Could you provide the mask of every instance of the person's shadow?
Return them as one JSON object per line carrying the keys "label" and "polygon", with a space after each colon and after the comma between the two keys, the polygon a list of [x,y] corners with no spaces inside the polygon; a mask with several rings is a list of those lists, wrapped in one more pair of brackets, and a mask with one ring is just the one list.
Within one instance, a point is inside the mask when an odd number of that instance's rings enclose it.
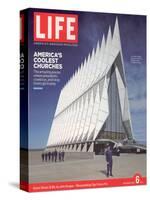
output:
{"label": "person's shadow", "polygon": [[107,176],[107,174],[106,170],[100,170],[100,172],[106,176]]}

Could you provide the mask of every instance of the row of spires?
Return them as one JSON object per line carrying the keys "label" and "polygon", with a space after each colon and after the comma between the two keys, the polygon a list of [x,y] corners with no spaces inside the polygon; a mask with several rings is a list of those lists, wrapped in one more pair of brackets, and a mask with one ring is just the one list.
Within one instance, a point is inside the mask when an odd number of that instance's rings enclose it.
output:
{"label": "row of spires", "polygon": [[[62,89],[60,95],[55,115],[56,116],[72,103],[74,101],[78,98],[85,92],[96,82],[101,79],[104,75],[106,75],[114,57],[115,57],[116,52],[117,53],[121,50],[120,37],[118,21],[117,17],[116,19],[113,34],[112,36],[112,33],[110,25],[109,27],[106,41],[104,35],[103,35],[101,44],[101,46],[99,40],[97,43],[96,49],[93,48],[92,52],[84,59],[84,61],[78,68],[73,75],[67,82]],[[111,55],[112,59],[109,59]]]}

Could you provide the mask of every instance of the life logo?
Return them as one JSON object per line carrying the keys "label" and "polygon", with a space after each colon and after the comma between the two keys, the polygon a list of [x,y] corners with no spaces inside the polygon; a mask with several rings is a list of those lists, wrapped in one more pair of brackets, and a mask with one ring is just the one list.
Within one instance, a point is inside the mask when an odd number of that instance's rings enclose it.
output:
{"label": "life logo", "polygon": [[78,15],[72,14],[64,14],[50,13],[34,12],[34,41],[37,42],[49,42],[68,43],[78,43]]}

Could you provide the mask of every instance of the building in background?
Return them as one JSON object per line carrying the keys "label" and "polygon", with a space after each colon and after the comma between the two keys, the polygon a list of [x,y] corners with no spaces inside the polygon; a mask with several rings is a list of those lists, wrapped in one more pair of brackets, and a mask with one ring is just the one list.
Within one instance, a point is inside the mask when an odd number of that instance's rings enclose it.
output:
{"label": "building in background", "polygon": [[61,90],[55,114],[52,124],[47,145],[47,149],[51,148],[64,149],[67,151],[76,152],[93,152],[98,153],[104,151],[105,144],[109,142],[116,145],[122,145],[125,141],[133,143],[133,134],[130,113],[127,88],[124,67],[121,44],[118,21],[116,18],[115,26],[112,35],[111,27],[109,27],[107,39],[103,36],[101,44],[97,43],[97,47],[88,55],[65,85]]}

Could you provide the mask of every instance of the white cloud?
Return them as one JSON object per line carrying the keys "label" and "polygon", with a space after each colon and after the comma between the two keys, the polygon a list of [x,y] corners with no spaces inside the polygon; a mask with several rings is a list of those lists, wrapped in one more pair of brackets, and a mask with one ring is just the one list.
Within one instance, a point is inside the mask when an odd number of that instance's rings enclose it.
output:
{"label": "white cloud", "polygon": [[146,109],[146,99],[145,98],[142,98],[138,99],[131,99],[130,102],[130,106],[131,112],[139,112],[147,110]]}

